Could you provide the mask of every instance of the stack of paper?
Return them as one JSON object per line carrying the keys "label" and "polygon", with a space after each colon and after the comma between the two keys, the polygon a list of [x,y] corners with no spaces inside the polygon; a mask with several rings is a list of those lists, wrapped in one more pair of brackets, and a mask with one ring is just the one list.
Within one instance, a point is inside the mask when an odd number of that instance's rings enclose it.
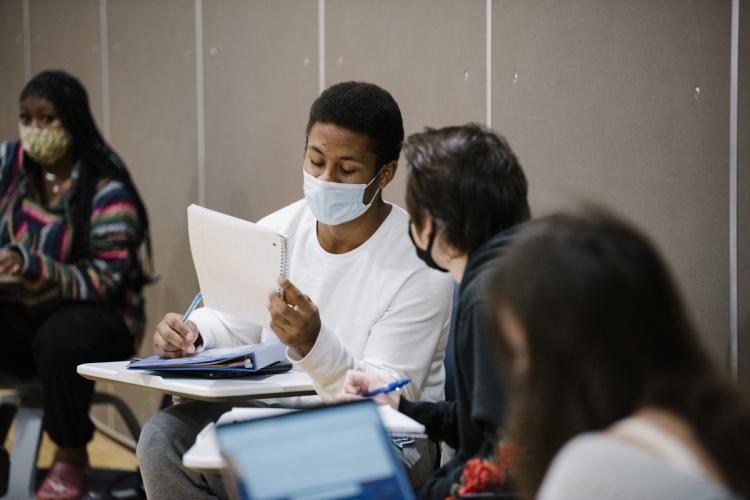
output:
{"label": "stack of paper", "polygon": [[[259,408],[237,407],[222,415],[217,422],[208,424],[198,435],[194,445],[183,455],[183,465],[199,470],[215,470],[223,468],[225,464],[220,452],[215,430],[216,425],[238,422],[260,418],[271,417],[294,411],[301,410],[273,407]],[[389,435],[393,437],[405,437],[422,438],[426,437],[424,426],[418,422],[386,405],[378,406],[380,418]]]}
{"label": "stack of paper", "polygon": [[[425,426],[387,405],[380,405],[378,408],[380,418],[386,430],[390,435],[396,436],[425,437]],[[222,424],[275,416],[297,410],[285,408],[254,408],[236,407],[221,416],[216,424]]]}

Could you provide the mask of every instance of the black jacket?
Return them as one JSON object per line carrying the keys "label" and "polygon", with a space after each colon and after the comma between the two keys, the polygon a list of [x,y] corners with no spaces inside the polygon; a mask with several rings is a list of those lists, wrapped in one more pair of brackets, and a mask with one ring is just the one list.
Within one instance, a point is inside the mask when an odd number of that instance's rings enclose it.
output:
{"label": "black jacket", "polygon": [[493,267],[515,231],[511,229],[493,237],[470,255],[460,287],[454,343],[455,401],[429,402],[410,402],[402,397],[399,404],[399,411],[424,424],[429,438],[434,441],[444,441],[457,451],[455,457],[434,473],[418,492],[421,499],[443,499],[450,494],[450,487],[459,480],[465,463],[474,456],[488,456],[493,452],[498,441],[498,429],[504,418],[504,396],[489,324],[483,300],[483,286],[489,269]]}

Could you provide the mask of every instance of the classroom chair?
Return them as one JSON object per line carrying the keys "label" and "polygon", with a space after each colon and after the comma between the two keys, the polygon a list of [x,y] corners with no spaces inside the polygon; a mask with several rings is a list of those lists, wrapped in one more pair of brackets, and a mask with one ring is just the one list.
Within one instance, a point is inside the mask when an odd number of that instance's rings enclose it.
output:
{"label": "classroom chair", "polygon": [[[42,434],[43,411],[41,386],[36,378],[23,378],[0,371],[0,389],[8,390],[9,394],[0,397],[0,405],[10,405],[16,408],[12,453],[10,457],[10,472],[7,490],[0,500],[10,499],[15,500],[34,499],[36,495],[37,460]],[[140,426],[132,411],[124,401],[113,394],[98,392],[94,394],[93,404],[108,404],[113,405],[124,421],[133,439],[137,443],[140,433]],[[4,438],[8,429],[0,429]]]}

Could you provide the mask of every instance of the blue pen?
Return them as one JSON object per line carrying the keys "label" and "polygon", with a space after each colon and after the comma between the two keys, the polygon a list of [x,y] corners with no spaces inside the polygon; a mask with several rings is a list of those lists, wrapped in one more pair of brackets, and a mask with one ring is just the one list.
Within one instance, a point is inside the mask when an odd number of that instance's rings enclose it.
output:
{"label": "blue pen", "polygon": [[183,317],[181,321],[186,322],[195,309],[202,300],[202,293],[200,290],[196,295]]}
{"label": "blue pen", "polygon": [[398,380],[386,385],[366,392],[361,395],[364,397],[373,397],[380,394],[386,394],[394,391],[410,383],[412,381],[407,378],[405,379]]}

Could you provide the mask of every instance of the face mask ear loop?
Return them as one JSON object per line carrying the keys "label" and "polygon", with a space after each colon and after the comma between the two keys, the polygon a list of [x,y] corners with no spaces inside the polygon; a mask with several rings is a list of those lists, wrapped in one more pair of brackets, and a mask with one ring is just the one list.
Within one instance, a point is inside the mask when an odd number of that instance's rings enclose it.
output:
{"label": "face mask ear loop", "polygon": [[[369,182],[368,182],[363,191],[363,195],[364,195],[364,191],[376,180],[377,180],[382,173],[385,167],[385,165],[384,164],[381,168]],[[378,188],[373,195],[369,202],[365,203],[363,199],[361,202],[369,207],[373,202],[377,195],[381,190],[380,186]]]}
{"label": "face mask ear loop", "polygon": [[438,231],[438,229],[435,223],[434,219],[432,219],[432,228],[428,242],[428,245],[426,249],[426,252],[430,260],[434,266],[434,268],[442,272],[449,272],[449,270],[437,264],[433,257],[432,252],[433,247]]}

